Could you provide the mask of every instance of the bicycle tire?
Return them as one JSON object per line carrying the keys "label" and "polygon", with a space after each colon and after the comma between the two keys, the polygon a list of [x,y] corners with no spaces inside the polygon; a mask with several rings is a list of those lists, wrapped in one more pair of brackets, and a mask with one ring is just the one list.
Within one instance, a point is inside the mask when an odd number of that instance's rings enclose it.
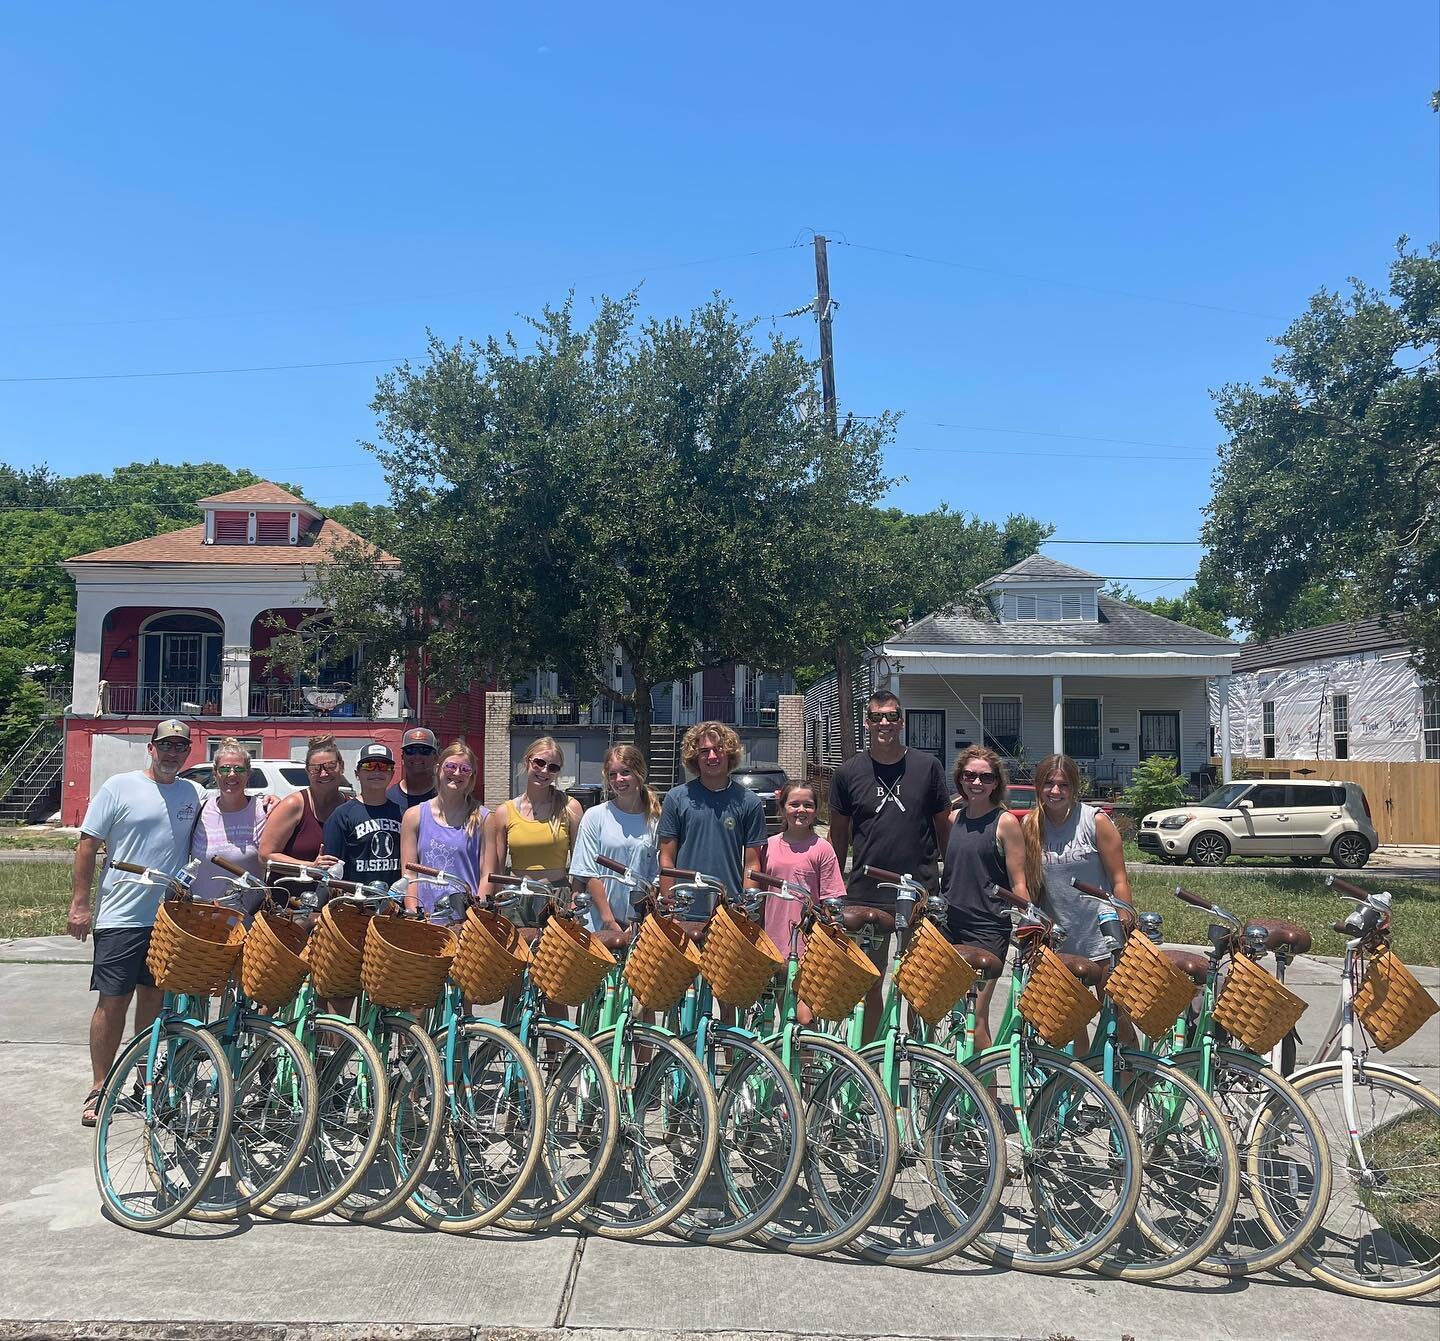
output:
{"label": "bicycle tire", "polygon": [[1125,1075],[1119,1092],[1139,1136],[1143,1173],[1140,1198],[1132,1225],[1089,1267],[1111,1278],[1142,1282],[1161,1281],[1195,1266],[1215,1250],[1231,1222],[1243,1184],[1238,1157],[1224,1114],[1202,1087],[1184,1071],[1138,1050],[1123,1050],[1118,1066]]}
{"label": "bicycle tire", "polygon": [[[709,1174],[718,1147],[719,1123],[715,1092],[694,1054],[674,1035],[634,1020],[625,1023],[633,1041],[626,1050],[625,1073],[616,1081],[620,1138],[595,1191],[572,1215],[577,1224],[595,1234],[612,1239],[633,1240],[666,1228],[694,1201]],[[609,1057],[615,1032],[612,1028],[592,1037],[601,1054]],[[637,1056],[641,1048],[650,1050],[644,1062]]]}
{"label": "bicycle tire", "polygon": [[[1235,1142],[1242,1175],[1242,1193],[1229,1228],[1216,1249],[1196,1265],[1197,1270],[1234,1279],[1270,1270],[1290,1260],[1323,1220],[1331,1189],[1331,1163],[1328,1149],[1311,1110],[1292,1085],[1260,1059],[1238,1050],[1217,1049],[1209,1093],[1223,1111]],[[1198,1076],[1201,1054],[1192,1048],[1176,1055],[1173,1063]],[[1266,1204],[1264,1188],[1284,1182],[1289,1194],[1285,1206]]]}
{"label": "bicycle tire", "polygon": [[222,1049],[209,1033],[175,1020],[163,1024],[156,1075],[150,1077],[153,1114],[147,1118],[145,1100],[134,1098],[134,1074],[147,1066],[151,1031],[143,1031],[122,1048],[106,1079],[98,1107],[92,1166],[105,1208],[118,1223],[142,1232],[157,1232],[185,1216],[201,1198],[224,1157],[234,1106],[234,1085]]}
{"label": "bicycle tire", "polygon": [[[995,1264],[1033,1272],[1056,1272],[1089,1263],[1110,1248],[1131,1221],[1139,1201],[1141,1172],[1139,1142],[1123,1103],[1104,1081],[1067,1055],[1045,1047],[1026,1045],[1021,1054],[1027,1069],[1021,1100],[1032,1135],[1032,1150],[1027,1158],[1015,1124],[1013,1091],[1009,1079],[1009,1049],[997,1049],[976,1059],[969,1068],[982,1083],[992,1077],[1006,1138],[1007,1179],[996,1214],[974,1241],[975,1248]],[[1099,1192],[1112,1189],[1103,1208],[1099,1203]],[[1100,1142],[1088,1139],[1103,1129],[1108,1133]]]}
{"label": "bicycle tire", "polygon": [[[423,1179],[407,1201],[407,1211],[419,1224],[448,1233],[469,1233],[497,1221],[524,1190],[542,1154],[545,1125],[544,1082],[533,1057],[512,1032],[495,1022],[469,1017],[458,1026],[455,1073],[446,1087],[441,1141]],[[442,1030],[435,1035],[437,1046],[445,1038]]]}
{"label": "bicycle tire", "polygon": [[357,1025],[336,1015],[317,1015],[307,1040],[317,1078],[317,1126],[303,1159],[286,1184],[257,1208],[260,1215],[277,1221],[304,1222],[325,1214],[349,1196],[379,1151],[388,1119],[389,1101],[384,1064],[377,1047]]}
{"label": "bicycle tire", "polygon": [[390,1107],[379,1151],[348,1196],[334,1207],[336,1213],[355,1223],[374,1224],[389,1218],[403,1207],[424,1176],[441,1136],[444,1089],[443,1063],[433,1041],[419,1024],[404,1015],[381,1014],[374,1039],[384,1063]]}
{"label": "bicycle tire", "polygon": [[288,1029],[265,1017],[247,1016],[234,1036],[225,1035],[226,1020],[212,1021],[206,1027],[224,1047],[235,1087],[234,1112],[223,1169],[215,1175],[201,1200],[190,1210],[190,1218],[205,1222],[225,1222],[256,1211],[286,1183],[301,1163],[314,1134],[317,1117],[318,1080],[308,1054]]}
{"label": "bicycle tire", "polygon": [[521,1194],[497,1223],[507,1230],[539,1233],[565,1221],[589,1197],[602,1177],[619,1139],[618,1096],[605,1059],[588,1037],[567,1025],[540,1018],[534,1022],[533,1055],[544,1081],[545,1109],[545,1138],[541,1158]]}
{"label": "bicycle tire", "polygon": [[[890,1193],[899,1165],[899,1141],[894,1110],[870,1066],[838,1039],[806,1030],[795,1041],[797,1078],[805,1104],[805,1142],[802,1175],[774,1218],[751,1235],[768,1247],[799,1255],[817,1255],[843,1247],[864,1231]],[[843,1208],[826,1185],[826,1176],[848,1189]],[[868,1116],[861,1125],[856,1116],[861,1104]],[[774,1049],[777,1039],[766,1040]]]}
{"label": "bicycle tire", "polygon": [[[1423,1188],[1403,1179],[1404,1168],[1375,1162],[1378,1132],[1394,1132],[1405,1122],[1404,1139],[1424,1150],[1431,1179],[1440,1160],[1440,1098],[1425,1087],[1382,1065],[1368,1066],[1355,1079],[1359,1138],[1366,1148],[1367,1176],[1382,1175],[1368,1187],[1357,1169],[1343,1103],[1343,1068],[1339,1062],[1298,1077],[1293,1083],[1314,1114],[1329,1147],[1335,1174],[1326,1213],[1319,1230],[1301,1244],[1292,1261],[1325,1285],[1356,1297],[1383,1301],[1416,1298],[1440,1288],[1440,1236],[1433,1181]],[[1409,1112],[1391,1116],[1376,1104],[1381,1091],[1411,1104]],[[1430,1217],[1421,1227],[1414,1224],[1417,1206],[1427,1209]],[[1373,1271],[1345,1271],[1356,1262],[1375,1264]]]}
{"label": "bicycle tire", "polygon": [[721,1140],[711,1170],[696,1200],[668,1227],[671,1233],[697,1244],[722,1245],[740,1240],[768,1222],[791,1193],[802,1172],[804,1145],[803,1100],[796,1082],[770,1048],[743,1029],[713,1024],[708,1036],[709,1056],[702,1060],[707,1073],[721,1077],[715,1088]]}
{"label": "bicycle tire", "polygon": [[[867,1260],[890,1265],[917,1267],[937,1263],[960,1251],[980,1233],[1002,1199],[1005,1165],[1000,1116],[990,1096],[974,1076],[941,1049],[902,1038],[896,1047],[901,1063],[900,1111],[904,1114],[899,1165],[891,1193],[869,1225],[847,1247]],[[885,1043],[878,1041],[861,1050],[861,1056],[874,1068],[883,1059]]]}

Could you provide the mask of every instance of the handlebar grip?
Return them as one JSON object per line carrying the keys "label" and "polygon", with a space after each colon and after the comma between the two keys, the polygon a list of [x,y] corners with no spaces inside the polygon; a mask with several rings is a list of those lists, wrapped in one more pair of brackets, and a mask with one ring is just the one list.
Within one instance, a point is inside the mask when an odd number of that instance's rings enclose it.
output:
{"label": "handlebar grip", "polygon": [[1329,875],[1326,883],[1333,888],[1343,897],[1358,901],[1368,900],[1370,892],[1338,876]]}
{"label": "handlebar grip", "polygon": [[773,889],[780,889],[785,883],[783,879],[768,873],[759,871],[752,871],[747,873],[746,880],[752,887],[760,888],[767,887]]}
{"label": "handlebar grip", "polygon": [[502,887],[518,887],[521,883],[521,879],[515,876],[496,873],[492,873],[487,878],[490,884]]}
{"label": "handlebar grip", "polygon": [[128,862],[113,860],[107,864],[113,869],[132,874],[142,875],[146,873],[146,867]]}
{"label": "handlebar grip", "polygon": [[902,874],[872,865],[866,864],[861,867],[861,874],[870,878],[881,881],[899,882],[904,878]]}
{"label": "handlebar grip", "polygon": [[1177,885],[1174,892],[1177,899],[1199,909],[1208,911],[1211,906],[1209,901],[1187,890],[1182,886]]}
{"label": "handlebar grip", "polygon": [[625,874],[628,868],[622,863],[604,856],[597,856],[595,859],[596,864],[602,868],[617,874]]}
{"label": "handlebar grip", "polygon": [[407,863],[404,868],[406,873],[414,874],[426,877],[438,877],[443,874],[439,869],[414,863]]}
{"label": "handlebar grip", "polygon": [[1103,899],[1109,901],[1112,896],[1101,888],[1078,879],[1072,878],[1071,885],[1081,893],[1091,897]]}
{"label": "handlebar grip", "polygon": [[1348,939],[1354,934],[1353,929],[1346,927],[1343,922],[1331,922],[1331,930],[1336,933]]}
{"label": "handlebar grip", "polygon": [[990,889],[995,896],[1014,905],[1019,908],[1024,909],[1031,906],[1027,901],[1023,900],[1007,887],[997,884],[991,884]]}
{"label": "handlebar grip", "polygon": [[699,872],[695,870],[670,867],[661,867],[659,871],[660,876],[682,881],[689,881],[694,879],[698,876]]}
{"label": "handlebar grip", "polygon": [[209,858],[213,864],[234,876],[242,877],[248,874],[243,868],[218,855],[213,855]]}
{"label": "handlebar grip", "polygon": [[337,879],[329,881],[329,886],[333,891],[337,891],[341,893],[354,893],[362,890],[363,886],[357,882]]}

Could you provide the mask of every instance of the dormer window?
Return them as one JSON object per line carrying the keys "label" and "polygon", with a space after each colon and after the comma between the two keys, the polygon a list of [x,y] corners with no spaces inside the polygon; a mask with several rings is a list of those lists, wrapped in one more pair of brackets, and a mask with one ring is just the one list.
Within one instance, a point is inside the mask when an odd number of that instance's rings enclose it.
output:
{"label": "dormer window", "polygon": [[1002,619],[1017,622],[1070,622],[1093,621],[1097,618],[1094,593],[1083,590],[1063,590],[1047,592],[1031,592],[1009,591],[1004,593],[1000,614]]}

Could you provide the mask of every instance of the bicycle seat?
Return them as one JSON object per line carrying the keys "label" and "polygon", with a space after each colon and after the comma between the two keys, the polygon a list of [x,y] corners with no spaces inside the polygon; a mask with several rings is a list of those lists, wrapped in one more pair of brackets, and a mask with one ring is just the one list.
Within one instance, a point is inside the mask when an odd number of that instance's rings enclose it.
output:
{"label": "bicycle seat", "polygon": [[1083,956],[1061,953],[1057,956],[1068,970],[1086,987],[1098,987],[1103,980],[1104,970],[1101,964]]}
{"label": "bicycle seat", "polygon": [[632,929],[622,928],[617,930],[603,929],[590,933],[608,949],[612,951],[624,948],[630,944],[633,934]]}
{"label": "bicycle seat", "polygon": [[869,925],[877,934],[886,935],[893,933],[895,926],[894,913],[870,906],[850,904],[843,908],[843,924],[847,931],[858,932]]}
{"label": "bicycle seat", "polygon": [[1208,959],[1203,955],[1188,951],[1166,947],[1162,947],[1162,951],[1172,965],[1187,976],[1198,986],[1204,986],[1209,967]]}
{"label": "bicycle seat", "polygon": [[1313,943],[1312,934],[1304,927],[1292,922],[1271,918],[1257,917],[1250,920],[1250,924],[1264,927],[1268,933],[1266,941],[1266,948],[1276,953],[1283,948],[1292,956],[1308,953]]}
{"label": "bicycle seat", "polygon": [[676,921],[675,925],[679,927],[693,943],[699,944],[703,941],[704,934],[708,926],[708,922]]}
{"label": "bicycle seat", "polygon": [[965,944],[959,944],[954,947],[968,965],[980,975],[982,979],[991,980],[998,978],[1003,969],[1003,960],[991,952],[976,946]]}

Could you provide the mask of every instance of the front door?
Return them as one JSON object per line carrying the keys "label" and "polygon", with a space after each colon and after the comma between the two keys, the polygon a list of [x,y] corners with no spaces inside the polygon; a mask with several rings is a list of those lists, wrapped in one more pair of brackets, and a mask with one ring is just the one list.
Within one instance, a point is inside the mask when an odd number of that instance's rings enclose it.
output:
{"label": "front door", "polygon": [[906,743],[910,746],[934,754],[944,766],[945,760],[945,714],[943,710],[908,710],[905,714]]}
{"label": "front door", "polygon": [[1180,715],[1178,711],[1161,711],[1141,710],[1139,720],[1139,746],[1138,757],[1142,760],[1153,755],[1158,755],[1174,759],[1179,767],[1180,753]]}

